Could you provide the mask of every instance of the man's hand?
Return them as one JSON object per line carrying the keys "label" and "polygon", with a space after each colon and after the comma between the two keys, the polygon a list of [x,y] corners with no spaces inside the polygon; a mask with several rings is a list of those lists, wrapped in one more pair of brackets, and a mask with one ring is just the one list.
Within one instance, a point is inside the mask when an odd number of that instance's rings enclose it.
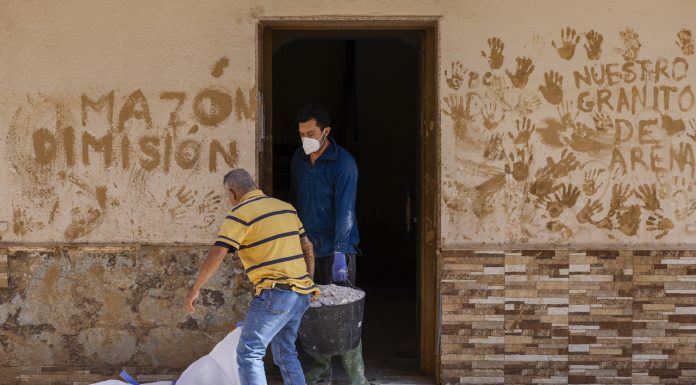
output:
{"label": "man's hand", "polygon": [[335,252],[334,255],[332,270],[332,279],[333,283],[337,283],[344,282],[348,281],[348,271],[346,263],[346,257],[345,253],[339,252]]}
{"label": "man's hand", "polygon": [[220,246],[213,246],[209,251],[206,259],[201,268],[197,279],[189,291],[185,304],[185,310],[190,313],[194,311],[194,301],[198,298],[200,289],[217,270],[228,252],[228,249]]}
{"label": "man's hand", "polygon": [[200,292],[199,290],[192,288],[188,292],[185,303],[185,308],[187,312],[192,313],[194,310],[194,303],[199,296]]}

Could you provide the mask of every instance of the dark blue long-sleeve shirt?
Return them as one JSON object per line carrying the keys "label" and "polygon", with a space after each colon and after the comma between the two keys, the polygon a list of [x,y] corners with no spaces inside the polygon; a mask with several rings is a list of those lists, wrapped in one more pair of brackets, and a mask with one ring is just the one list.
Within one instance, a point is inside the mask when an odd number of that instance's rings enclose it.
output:
{"label": "dark blue long-sleeve shirt", "polygon": [[330,137],[330,143],[327,149],[312,165],[309,158],[300,146],[296,151],[291,162],[291,184],[290,199],[298,211],[298,215],[313,246],[315,257],[331,256],[335,252],[356,253],[359,239],[355,209],[358,173],[356,162],[349,152],[335,143]]}

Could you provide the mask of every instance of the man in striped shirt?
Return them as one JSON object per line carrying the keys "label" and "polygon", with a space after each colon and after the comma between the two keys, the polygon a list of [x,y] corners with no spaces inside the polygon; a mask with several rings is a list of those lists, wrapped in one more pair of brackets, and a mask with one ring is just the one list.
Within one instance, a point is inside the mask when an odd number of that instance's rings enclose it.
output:
{"label": "man in striped shirt", "polygon": [[314,266],[313,248],[292,205],[265,195],[259,190],[250,174],[242,169],[236,169],[224,176],[224,184],[230,202],[233,206],[229,211],[196,281],[190,290],[186,300],[186,308],[191,313],[201,288],[219,267],[226,254],[237,252],[247,274],[255,286],[255,292],[245,319],[237,351],[240,379],[242,385],[265,385],[266,381],[262,359],[270,342],[274,359],[283,376],[285,385],[305,385],[305,378],[297,356],[295,343],[300,322],[309,305],[311,295],[319,296],[319,290],[312,281]]}

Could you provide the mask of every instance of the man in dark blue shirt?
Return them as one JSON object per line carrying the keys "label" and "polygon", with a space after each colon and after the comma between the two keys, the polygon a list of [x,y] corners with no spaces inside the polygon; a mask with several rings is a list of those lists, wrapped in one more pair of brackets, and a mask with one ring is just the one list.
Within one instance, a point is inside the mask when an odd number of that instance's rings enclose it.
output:
{"label": "man in dark blue shirt", "polygon": [[[302,140],[302,148],[298,148],[293,157],[291,165],[291,192],[290,199],[296,208],[307,235],[314,246],[315,260],[314,282],[323,285],[349,281],[355,283],[357,245],[359,240],[355,211],[358,172],[356,162],[347,150],[339,146],[329,136],[331,130],[329,114],[319,106],[309,105],[302,109],[298,115],[299,134]],[[362,357],[362,343],[355,349],[341,356],[350,385],[365,385],[369,384],[364,375],[364,365]],[[312,366],[305,374],[307,383],[314,384],[324,381],[331,382],[331,357],[310,354],[314,359]]]}

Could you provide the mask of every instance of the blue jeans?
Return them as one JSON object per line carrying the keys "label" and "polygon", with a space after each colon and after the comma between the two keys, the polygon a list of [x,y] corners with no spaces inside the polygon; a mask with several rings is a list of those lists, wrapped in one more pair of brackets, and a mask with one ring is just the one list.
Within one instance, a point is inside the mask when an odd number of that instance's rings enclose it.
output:
{"label": "blue jeans", "polygon": [[297,332],[304,312],[308,309],[310,301],[310,295],[275,288],[268,290],[263,290],[260,295],[252,300],[245,319],[237,350],[237,360],[241,385],[267,385],[263,362],[267,346],[271,343],[274,362],[280,369],[285,385],[305,385],[305,378],[297,355],[296,346]]}

